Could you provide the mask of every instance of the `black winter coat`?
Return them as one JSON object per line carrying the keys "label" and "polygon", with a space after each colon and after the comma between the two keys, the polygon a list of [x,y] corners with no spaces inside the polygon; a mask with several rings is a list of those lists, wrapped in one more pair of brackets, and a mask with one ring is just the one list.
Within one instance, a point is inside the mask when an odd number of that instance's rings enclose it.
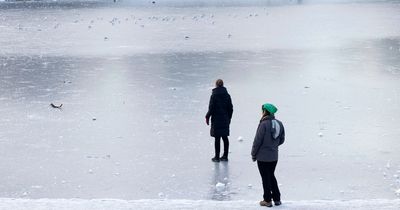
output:
{"label": "black winter coat", "polygon": [[229,127],[231,120],[233,112],[233,107],[230,95],[228,93],[225,87],[217,87],[212,90],[212,94],[210,98],[209,107],[206,117],[208,120],[211,116],[211,127],[210,134],[212,137],[216,137],[229,136]]}

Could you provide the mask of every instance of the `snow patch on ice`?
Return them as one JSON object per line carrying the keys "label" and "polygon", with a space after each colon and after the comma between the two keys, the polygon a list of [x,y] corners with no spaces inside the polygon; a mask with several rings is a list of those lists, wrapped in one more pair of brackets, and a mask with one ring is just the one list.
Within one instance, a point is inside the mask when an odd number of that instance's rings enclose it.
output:
{"label": "snow patch on ice", "polygon": [[[168,199],[140,200],[99,199],[88,200],[80,199],[26,199],[0,198],[0,209],[39,210],[55,209],[60,210],[67,210],[71,209],[80,210],[97,210],[102,209],[125,210],[131,209],[140,210],[149,209],[156,210],[161,209],[165,210],[172,209],[192,209],[207,210],[205,209],[234,210],[244,209],[248,210],[259,209],[258,201],[254,200],[221,201],[207,200],[172,200]],[[375,199],[373,200],[350,200],[346,201],[340,200],[320,200],[298,201],[284,201],[280,209],[312,210],[323,209],[337,210],[341,209],[372,210],[378,209],[395,210],[400,209],[400,199],[389,200],[381,199]]]}

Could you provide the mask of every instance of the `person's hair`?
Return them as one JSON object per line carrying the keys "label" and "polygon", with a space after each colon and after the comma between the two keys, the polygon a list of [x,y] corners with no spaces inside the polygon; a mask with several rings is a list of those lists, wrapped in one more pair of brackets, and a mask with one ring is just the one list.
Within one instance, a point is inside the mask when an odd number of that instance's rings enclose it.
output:
{"label": "person's hair", "polygon": [[223,87],[223,80],[221,79],[216,80],[216,83],[215,83],[217,87]]}
{"label": "person's hair", "polygon": [[268,111],[264,109],[262,109],[263,113],[263,117],[271,115],[272,114]]}

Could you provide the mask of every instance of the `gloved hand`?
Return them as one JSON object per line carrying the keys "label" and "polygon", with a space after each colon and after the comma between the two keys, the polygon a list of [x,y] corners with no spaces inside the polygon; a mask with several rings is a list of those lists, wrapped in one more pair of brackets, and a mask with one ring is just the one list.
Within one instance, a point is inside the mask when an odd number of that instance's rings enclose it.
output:
{"label": "gloved hand", "polygon": [[256,161],[256,157],[254,156],[252,156],[252,161],[255,162]]}
{"label": "gloved hand", "polygon": [[209,125],[209,118],[206,117],[206,124]]}

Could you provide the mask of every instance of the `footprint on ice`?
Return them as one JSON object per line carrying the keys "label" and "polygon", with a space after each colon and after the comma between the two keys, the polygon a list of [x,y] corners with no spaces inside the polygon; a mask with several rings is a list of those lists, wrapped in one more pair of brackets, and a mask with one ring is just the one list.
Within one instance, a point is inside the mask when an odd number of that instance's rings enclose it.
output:
{"label": "footprint on ice", "polygon": [[225,184],[223,183],[218,182],[215,186],[217,191],[221,191],[225,189]]}

